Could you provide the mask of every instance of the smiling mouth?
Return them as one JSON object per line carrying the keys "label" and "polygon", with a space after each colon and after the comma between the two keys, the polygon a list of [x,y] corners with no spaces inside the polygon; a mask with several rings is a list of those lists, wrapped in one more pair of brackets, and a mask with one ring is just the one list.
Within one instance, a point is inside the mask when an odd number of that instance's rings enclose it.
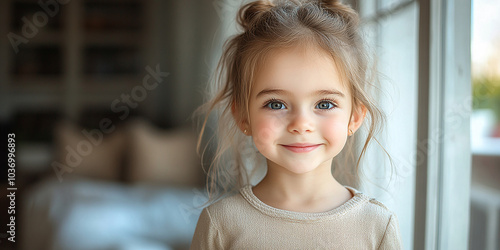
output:
{"label": "smiling mouth", "polygon": [[293,144],[289,145],[280,145],[291,151],[297,153],[306,153],[312,151],[321,145],[322,144]]}

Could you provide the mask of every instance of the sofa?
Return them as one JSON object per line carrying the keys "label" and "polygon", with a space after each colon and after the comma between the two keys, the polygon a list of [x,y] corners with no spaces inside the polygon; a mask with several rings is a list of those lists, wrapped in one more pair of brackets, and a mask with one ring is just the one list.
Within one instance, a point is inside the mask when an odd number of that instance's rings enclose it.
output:
{"label": "sofa", "polygon": [[196,131],[192,128],[162,129],[145,119],[137,117],[106,131],[86,129],[71,121],[61,120],[54,128],[53,160],[50,167],[51,173],[44,178],[26,189],[22,198],[20,234],[20,249],[188,249],[203,204],[207,198],[204,188],[205,176],[200,163],[200,159],[196,153]]}

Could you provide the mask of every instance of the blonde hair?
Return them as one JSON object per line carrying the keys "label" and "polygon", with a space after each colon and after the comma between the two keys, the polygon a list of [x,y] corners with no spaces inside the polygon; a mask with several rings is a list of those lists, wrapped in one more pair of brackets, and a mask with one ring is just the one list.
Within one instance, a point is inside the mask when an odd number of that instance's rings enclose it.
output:
{"label": "blonde hair", "polygon": [[[334,169],[337,174],[344,173],[343,179],[356,187],[352,177],[358,175],[360,163],[370,142],[379,131],[386,117],[369,96],[368,87],[373,86],[375,74],[371,74],[367,63],[369,58],[359,31],[359,17],[352,8],[335,0],[305,1],[255,1],[242,6],[237,15],[237,20],[243,31],[226,41],[214,78],[214,82],[209,87],[209,100],[196,111],[205,115],[198,140],[197,151],[200,152],[203,136],[206,131],[209,116],[214,113],[217,124],[217,147],[207,173],[207,187],[209,195],[208,203],[212,202],[229,192],[235,191],[250,182],[252,176],[258,167],[244,162],[255,150],[250,139],[239,130],[238,124],[249,118],[249,98],[255,75],[259,69],[259,63],[274,50],[299,45],[314,45],[321,50],[330,54],[343,76],[352,96],[352,113],[362,105],[366,106],[369,129],[362,149],[354,168]],[[353,156],[353,137],[347,142],[344,154],[345,163]],[[257,157],[252,160],[260,160],[257,152]]]}

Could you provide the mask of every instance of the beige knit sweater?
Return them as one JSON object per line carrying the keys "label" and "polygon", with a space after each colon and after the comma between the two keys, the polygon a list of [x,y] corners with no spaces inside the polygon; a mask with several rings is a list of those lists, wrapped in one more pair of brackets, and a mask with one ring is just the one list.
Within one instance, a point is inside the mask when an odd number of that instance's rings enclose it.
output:
{"label": "beige knit sweater", "polygon": [[192,242],[191,249],[364,249],[402,249],[398,221],[396,215],[390,211],[380,202],[371,198],[351,187],[345,187],[354,194],[351,199],[339,207],[326,212],[316,213],[293,212],[272,207],[262,202],[252,193],[252,186],[248,185],[240,189],[240,193],[223,199],[203,209],[198,222]]}

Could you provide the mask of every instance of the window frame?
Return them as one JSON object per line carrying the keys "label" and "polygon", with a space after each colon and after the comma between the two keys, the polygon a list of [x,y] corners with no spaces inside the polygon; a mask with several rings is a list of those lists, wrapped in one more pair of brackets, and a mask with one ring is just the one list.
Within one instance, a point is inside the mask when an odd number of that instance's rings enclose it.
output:
{"label": "window frame", "polygon": [[[413,238],[413,246],[405,246],[414,249],[468,249],[471,166],[470,127],[470,116],[472,109],[470,40],[471,42],[471,0],[465,0],[404,0],[388,8],[380,9],[382,0],[370,1],[353,0],[351,4],[360,10],[360,4],[375,4],[374,14],[363,18],[363,23],[372,23],[391,16],[415,2],[418,6],[418,96],[418,115],[415,176],[415,192]],[[376,31],[378,37],[380,31]]]}
{"label": "window frame", "polygon": [[425,149],[422,161],[417,166],[415,214],[414,249],[467,249],[469,232],[470,180],[471,162],[470,133],[470,115],[472,110],[470,42],[471,34],[471,0],[458,0],[454,1],[442,0],[420,0],[419,53],[419,111],[418,118],[417,147]]}

